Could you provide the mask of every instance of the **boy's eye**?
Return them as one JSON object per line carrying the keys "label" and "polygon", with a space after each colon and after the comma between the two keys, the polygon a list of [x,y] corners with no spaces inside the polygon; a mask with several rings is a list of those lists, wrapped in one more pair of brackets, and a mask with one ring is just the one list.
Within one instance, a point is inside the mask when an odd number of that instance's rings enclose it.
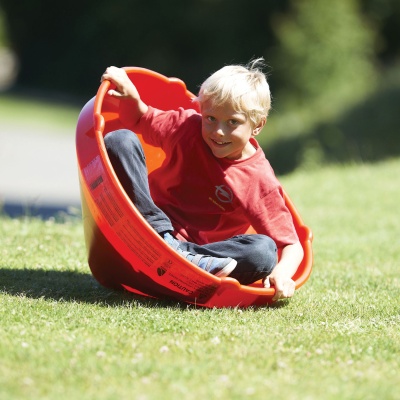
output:
{"label": "boy's eye", "polygon": [[217,119],[211,115],[205,115],[204,117],[203,115],[203,120],[208,122],[209,123],[214,123]]}
{"label": "boy's eye", "polygon": [[229,120],[230,125],[231,125],[235,126],[239,124],[239,121],[234,119],[230,119],[232,120]]}

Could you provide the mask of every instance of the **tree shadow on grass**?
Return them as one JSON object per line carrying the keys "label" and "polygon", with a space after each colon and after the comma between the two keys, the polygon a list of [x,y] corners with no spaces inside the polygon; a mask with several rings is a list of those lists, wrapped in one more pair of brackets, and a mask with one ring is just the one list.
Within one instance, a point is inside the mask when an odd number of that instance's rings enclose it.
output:
{"label": "tree shadow on grass", "polygon": [[53,219],[54,221],[62,223],[69,220],[74,220],[81,219],[81,207],[77,204],[45,204],[39,205],[32,203],[26,203],[22,201],[7,201],[0,204],[0,216],[6,216],[10,218],[17,218],[21,217],[38,218],[45,220]]}
{"label": "tree shadow on grass", "polygon": [[277,174],[283,174],[290,173],[298,167],[305,164],[360,162],[377,162],[388,158],[400,156],[400,141],[398,136],[400,128],[400,114],[399,110],[400,98],[400,85],[380,90],[364,102],[349,110],[337,120],[318,125],[312,131],[302,135],[278,140],[270,145],[266,151],[267,155]]}
{"label": "tree shadow on grass", "polygon": [[112,306],[124,306],[133,302],[141,306],[152,308],[165,308],[169,307],[180,308],[186,308],[187,306],[171,299],[156,299],[149,297],[140,296],[130,292],[122,290],[120,291],[108,289],[101,286],[90,274],[73,271],[61,271],[38,269],[18,269],[0,268],[0,291],[13,296],[19,296],[37,299],[42,299],[58,301],[77,302],[96,304],[107,307]]}

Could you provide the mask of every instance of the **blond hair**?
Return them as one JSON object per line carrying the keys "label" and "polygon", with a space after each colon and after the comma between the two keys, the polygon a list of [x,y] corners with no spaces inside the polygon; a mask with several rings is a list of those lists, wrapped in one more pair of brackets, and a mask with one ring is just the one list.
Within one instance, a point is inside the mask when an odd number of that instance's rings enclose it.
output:
{"label": "blond hair", "polygon": [[256,127],[260,123],[263,117],[266,118],[271,107],[271,96],[269,86],[265,75],[261,69],[265,66],[263,58],[259,58],[249,62],[246,66],[238,65],[232,65],[226,66],[217,71],[204,81],[201,87],[198,96],[193,100],[199,102],[200,106],[206,101],[210,100],[214,106],[218,106],[228,102],[232,105],[235,111],[246,115]]}

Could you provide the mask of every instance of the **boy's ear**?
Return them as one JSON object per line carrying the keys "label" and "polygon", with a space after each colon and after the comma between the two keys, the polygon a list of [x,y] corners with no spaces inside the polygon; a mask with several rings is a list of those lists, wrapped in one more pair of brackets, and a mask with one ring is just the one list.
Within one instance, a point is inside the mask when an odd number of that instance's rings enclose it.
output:
{"label": "boy's ear", "polygon": [[253,136],[255,136],[259,134],[265,125],[266,123],[266,117],[263,117],[259,123],[253,130]]}

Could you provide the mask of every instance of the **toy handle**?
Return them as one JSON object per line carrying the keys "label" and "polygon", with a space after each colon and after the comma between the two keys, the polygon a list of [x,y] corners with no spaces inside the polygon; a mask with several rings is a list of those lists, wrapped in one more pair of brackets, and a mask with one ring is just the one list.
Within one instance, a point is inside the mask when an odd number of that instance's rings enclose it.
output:
{"label": "toy handle", "polygon": [[104,99],[104,98],[108,91],[111,84],[112,83],[108,80],[104,80],[101,84],[97,92],[95,99],[94,107],[93,111],[94,123],[94,130],[96,133],[100,133],[104,132],[105,122],[104,118],[101,113],[101,109]]}

